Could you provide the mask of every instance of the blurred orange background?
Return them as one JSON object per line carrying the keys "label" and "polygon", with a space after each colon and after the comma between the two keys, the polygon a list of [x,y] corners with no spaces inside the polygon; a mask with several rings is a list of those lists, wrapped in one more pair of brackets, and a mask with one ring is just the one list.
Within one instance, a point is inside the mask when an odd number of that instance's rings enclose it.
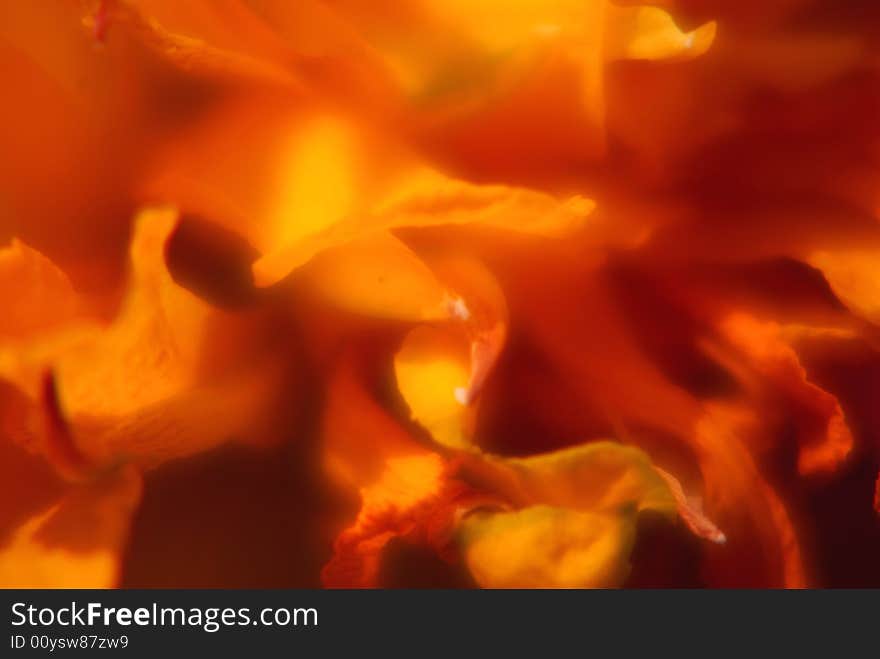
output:
{"label": "blurred orange background", "polygon": [[7,89],[0,111],[0,580],[4,587],[880,587],[880,21],[880,4],[866,0],[658,0],[653,4],[604,0],[20,0],[0,7],[0,70]]}

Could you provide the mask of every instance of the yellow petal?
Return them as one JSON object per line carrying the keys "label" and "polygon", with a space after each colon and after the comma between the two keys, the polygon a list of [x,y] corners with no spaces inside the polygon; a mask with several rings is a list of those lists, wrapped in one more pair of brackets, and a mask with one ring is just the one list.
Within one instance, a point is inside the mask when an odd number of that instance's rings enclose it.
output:
{"label": "yellow petal", "polygon": [[359,155],[362,145],[351,124],[340,119],[328,116],[317,116],[290,137],[291,144],[282,148],[282,160],[279,164],[278,194],[269,220],[275,245],[286,245],[331,227],[353,212],[357,194],[364,185],[363,174],[360,170]]}
{"label": "yellow petal", "polygon": [[[572,234],[585,226],[587,218],[595,208],[595,202],[580,195],[559,199],[546,193],[504,185],[475,184],[451,177],[417,163],[390,165],[352,139],[350,132],[338,125],[321,123],[320,135],[312,134],[299,143],[277,189],[287,191],[273,199],[269,213],[271,229],[256,243],[263,246],[264,255],[254,265],[255,282],[262,286],[273,284],[323,250],[348,242],[370,233],[397,228],[475,224],[522,233],[559,237]],[[373,170],[386,169],[386,173],[374,181],[365,172],[368,162],[374,163]]]}
{"label": "yellow petal", "polygon": [[580,195],[559,199],[538,191],[506,185],[476,184],[450,177],[430,168],[422,168],[405,177],[376,207],[372,213],[393,226],[429,226],[449,224],[481,224],[523,233],[550,236],[563,236],[582,228],[595,207],[595,202]]}
{"label": "yellow petal", "polygon": [[609,5],[610,38],[606,47],[606,56],[610,59],[633,59],[656,60],[681,57],[697,57],[706,52],[714,40],[717,27],[715,21],[709,22],[690,32],[681,31],[667,12],[655,7],[617,7]]}
{"label": "yellow petal", "polygon": [[630,571],[629,558],[635,538],[636,510],[630,506],[617,513],[597,514],[547,506],[533,506],[515,512],[475,513],[465,519],[459,528],[458,537],[467,566],[478,584],[485,588],[607,588],[621,585]]}
{"label": "yellow petal", "polygon": [[453,334],[438,328],[420,327],[409,333],[394,361],[398,389],[409,407],[412,418],[425,427],[436,441],[447,446],[462,447],[470,445],[463,432],[468,409],[460,393],[467,390],[470,376],[468,345]]}
{"label": "yellow petal", "polygon": [[489,489],[515,506],[524,506],[516,512],[476,512],[465,518],[457,529],[465,561],[480,586],[509,588],[524,587],[613,587],[621,584],[628,574],[638,511],[650,509],[668,514],[679,513],[687,525],[699,536],[717,543],[726,541],[724,534],[691,503],[686,501],[678,481],[652,465],[648,456],[637,449],[604,440],[540,456],[520,459],[508,459],[490,456],[462,456],[465,471],[479,486]]}
{"label": "yellow petal", "polygon": [[470,445],[470,429],[475,403],[505,344],[507,333],[507,308],[503,293],[498,283],[486,267],[474,259],[451,259],[434,262],[434,269],[455,294],[449,307],[453,322],[445,326],[419,327],[410,332],[395,357],[395,372],[399,391],[408,405],[413,419],[427,429],[436,441],[447,446],[462,448]]}
{"label": "yellow petal", "polygon": [[423,321],[449,318],[451,298],[432,272],[407,246],[388,232],[371,234],[347,244],[326,250],[311,261],[298,276],[326,301],[341,308],[375,317]]}
{"label": "yellow petal", "polygon": [[635,511],[649,509],[669,513],[676,512],[676,502],[665,481],[655,470],[647,454],[636,448],[609,441],[597,441],[537,456],[524,458],[486,458],[487,468],[480,468],[473,462],[480,475],[492,482],[495,490],[506,494],[511,501],[524,505],[542,504],[584,511],[605,512],[618,510],[622,506],[632,506]]}

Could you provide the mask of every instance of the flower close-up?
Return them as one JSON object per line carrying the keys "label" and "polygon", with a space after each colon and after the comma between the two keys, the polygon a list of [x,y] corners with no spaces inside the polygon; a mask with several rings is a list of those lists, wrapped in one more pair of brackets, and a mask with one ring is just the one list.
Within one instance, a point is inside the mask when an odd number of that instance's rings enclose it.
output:
{"label": "flower close-up", "polygon": [[8,92],[0,109],[0,541],[0,585],[7,588],[880,588],[880,2],[851,0],[409,0],[16,0],[0,7],[0,67]]}

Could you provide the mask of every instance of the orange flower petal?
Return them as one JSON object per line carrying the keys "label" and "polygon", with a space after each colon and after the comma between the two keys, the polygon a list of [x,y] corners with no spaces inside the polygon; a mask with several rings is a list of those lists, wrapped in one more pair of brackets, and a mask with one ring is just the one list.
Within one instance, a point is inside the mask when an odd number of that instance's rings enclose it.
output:
{"label": "orange flower petal", "polygon": [[163,260],[166,243],[177,224],[177,213],[168,209],[143,212],[137,220],[131,251],[132,272],[129,292],[115,321],[106,327],[83,320],[61,328],[53,334],[3,346],[0,352],[0,373],[37,401],[41,399],[45,370],[53,371],[60,409],[69,421],[76,446],[94,462],[132,458],[148,465],[204,450],[236,435],[246,434],[258,418],[258,410],[263,410],[272,370],[231,373],[227,379],[217,378],[208,386],[199,377],[208,331],[218,332],[216,325],[222,314],[174,283]]}
{"label": "orange flower petal", "polygon": [[[550,259],[540,259],[540,266],[554,286],[553,302],[545,299],[527,280],[519,281],[509,295],[513,314],[519,314],[583,403],[598,408],[596,413],[609,415],[605,422],[631,443],[637,443],[642,432],[627,432],[628,428],[645,429],[678,439],[693,449],[702,474],[708,512],[724,531],[728,541],[723,550],[709,550],[709,583],[721,585],[775,584],[797,586],[807,583],[795,529],[786,509],[760,474],[744,442],[758,434],[748,411],[730,414],[708,409],[681,387],[674,385],[641,349],[601,281],[591,273],[581,274],[576,286],[568,282],[562,272],[582,272],[560,257],[557,264]],[[734,567],[734,556],[740,559]]]}
{"label": "orange flower petal", "polygon": [[128,468],[106,474],[93,482],[72,489],[49,507],[19,524],[0,548],[0,584],[7,588],[110,588],[118,585],[122,556],[126,544],[131,517],[140,499],[142,479],[134,469]]}
{"label": "orange flower petal", "polygon": [[608,20],[614,37],[606,48],[606,56],[615,59],[654,60],[697,57],[705,53],[713,43],[717,27],[715,22],[709,22],[690,32],[682,32],[675,24],[671,16],[661,9],[654,7],[618,7],[609,3],[608,8]]}
{"label": "orange flower petal", "polygon": [[763,323],[743,314],[730,316],[723,324],[723,332],[749,360],[763,378],[769,379],[795,405],[795,420],[799,426],[799,448],[798,470],[805,475],[834,469],[842,463],[852,450],[854,439],[848,427],[840,404],[834,396],[809,381],[795,351],[783,338],[781,328],[774,323]]}
{"label": "orange flower petal", "polygon": [[469,411],[460,393],[468,390],[470,368],[467,343],[454,333],[433,327],[419,327],[409,333],[397,354],[394,362],[397,385],[409,408],[412,418],[428,430],[435,441],[450,447],[466,447],[471,443],[466,436],[466,421]]}
{"label": "orange flower petal", "polygon": [[654,510],[667,513],[677,512],[677,504],[666,482],[655,470],[648,456],[641,450],[610,441],[595,441],[550,453],[524,458],[504,458],[486,455],[478,459],[463,458],[465,467],[473,472],[487,488],[504,495],[506,499],[519,506],[546,505],[583,511],[610,512],[629,506],[636,510]]}
{"label": "orange flower petal", "polygon": [[298,273],[298,278],[305,280],[314,291],[330,304],[352,311],[376,317],[421,321],[446,319],[450,317],[453,300],[432,271],[407,247],[390,233],[383,232],[368,235],[360,239],[322,252]]}
{"label": "orange flower petal", "polygon": [[0,305],[4,310],[0,323],[0,337],[5,340],[13,337],[21,338],[30,334],[50,330],[71,320],[78,308],[78,299],[67,276],[44,256],[15,239],[10,246],[0,249]]}
{"label": "orange flower petal", "polygon": [[[109,32],[126,31],[186,72],[271,83],[301,89],[303,84],[294,72],[281,64],[288,50],[276,39],[271,31],[236,2],[226,3],[221,13],[218,7],[196,0],[184,11],[160,0],[118,0],[98,5],[95,11],[84,15],[83,22],[100,40],[106,40]],[[236,30],[226,27],[235,24]]]}
{"label": "orange flower petal", "polygon": [[544,455],[514,459],[489,456],[462,456],[462,474],[518,510],[514,512],[476,512],[462,520],[457,532],[466,563],[479,584],[485,587],[605,587],[620,585],[629,572],[629,557],[635,537],[637,513],[649,509],[668,514],[678,513],[696,535],[717,543],[725,541],[724,534],[685,498],[677,481],[652,465],[648,457],[639,450],[612,442],[598,441]]}
{"label": "orange flower petal", "polygon": [[470,444],[468,425],[474,416],[473,406],[504,346],[507,332],[507,307],[500,286],[488,270],[478,262],[466,259],[456,259],[435,263],[435,269],[456,296],[447,298],[451,322],[444,326],[419,327],[409,333],[395,358],[394,365],[398,388],[410,409],[411,417],[426,428],[435,440],[445,445],[461,448]]}
{"label": "orange flower petal", "polygon": [[334,547],[334,556],[322,571],[322,582],[329,587],[376,587],[382,550],[392,538],[406,536],[413,533],[432,534],[424,540],[441,549],[450,539],[454,520],[460,513],[458,500],[465,497],[468,488],[448,478],[446,465],[440,456],[424,452],[389,459],[380,480],[362,491],[362,508],[355,523],[338,537]]}
{"label": "orange flower petal", "polygon": [[696,536],[701,537],[716,543],[722,544],[726,542],[726,535],[703,513],[701,502],[686,495],[679,481],[671,474],[655,466],[656,471],[666,482],[677,504],[679,516]]}
{"label": "orange flower petal", "polygon": [[727,540],[723,551],[710,552],[707,558],[706,572],[710,583],[720,586],[762,586],[793,588],[807,587],[808,580],[795,527],[785,506],[758,471],[741,438],[754,431],[755,418],[745,410],[714,405],[709,408],[696,427],[696,439],[709,508],[725,529]]}
{"label": "orange flower petal", "polygon": [[[468,565],[481,583],[491,587],[515,583],[487,576],[482,557],[493,552],[494,540],[471,547],[476,537],[494,537],[496,530],[506,534],[504,519],[514,520],[514,535],[525,535],[523,553],[512,562],[525,567],[532,559],[526,550],[546,532],[544,509],[553,513],[548,517],[572,531],[561,545],[576,556],[578,585],[617,583],[609,575],[626,575],[637,511],[649,508],[673,515],[678,506],[665,480],[655,471],[646,455],[637,449],[610,442],[596,442],[551,454],[526,458],[504,458],[485,455],[473,449],[450,452],[448,459],[405,442],[386,443],[387,430],[380,435],[362,424],[371,417],[359,416],[361,441],[373,446],[373,452],[385,455],[382,475],[362,492],[363,503],[357,521],[338,538],[333,559],[324,570],[326,585],[374,586],[382,550],[392,537],[406,537],[431,546],[446,556],[446,544],[454,531]],[[502,509],[511,507],[530,511],[519,515],[495,517],[495,513],[473,512],[473,520],[465,515],[480,508]],[[543,573],[541,586],[576,585]],[[478,530],[486,523],[491,528],[488,536]],[[326,434],[337,450],[342,446]],[[543,559],[534,558],[535,570]],[[522,518],[528,522],[518,532]],[[435,339],[428,333],[425,340]]]}
{"label": "orange flower petal", "polygon": [[[417,164],[397,174],[395,180],[373,199],[350,200],[348,208],[339,208],[334,217],[322,220],[313,232],[288,242],[282,238],[277,239],[272,248],[253,267],[258,285],[267,285],[275,282],[322,250],[345,243],[365,234],[394,228],[448,225],[484,225],[510,231],[557,236],[569,235],[582,227],[595,206],[592,201],[577,195],[561,200],[550,195],[521,188],[498,185],[476,185],[452,178]],[[337,200],[344,199],[339,190],[352,189],[352,184],[341,180],[345,167],[334,167],[333,178],[324,177],[320,187],[332,191]],[[297,208],[284,207],[286,222],[310,227],[314,216],[300,203]],[[332,205],[316,204],[323,214],[341,202],[337,201]],[[296,197],[302,198],[314,197],[319,186],[313,186],[311,191]]]}
{"label": "orange flower petal", "polygon": [[880,272],[880,252],[872,250],[850,251],[816,252],[807,257],[807,262],[821,271],[834,292],[843,303],[855,313],[873,323],[880,323]]}
{"label": "orange flower petal", "polygon": [[155,173],[143,191],[144,198],[172,200],[181,208],[218,222],[246,238],[262,255],[252,266],[257,286],[272,285],[323,252],[395,228],[452,225],[476,225],[529,234],[566,237],[584,228],[596,204],[582,195],[559,196],[515,186],[472,183],[440,172],[396,140],[358,120],[311,101],[292,103],[269,98],[246,105],[233,104],[211,117],[182,143],[172,143],[149,168]]}
{"label": "orange flower petal", "polygon": [[3,79],[17,90],[15,101],[0,108],[0,123],[8,128],[0,131],[0,150],[15,155],[0,162],[0,242],[15,237],[54,260],[80,287],[112,289],[125,246],[127,215],[133,171],[140,166],[145,136],[154,130],[147,117],[155,117],[144,97],[155,79],[148,81],[139,54],[126,43],[115,43],[109,48],[95,48],[94,39],[80,26],[80,2],[71,0],[38,7],[29,2],[4,7],[0,30],[0,56]]}
{"label": "orange flower petal", "polygon": [[[574,587],[619,585],[628,572],[637,512],[648,508],[669,514],[679,511],[696,533],[718,542],[724,535],[691,505],[682,505],[667,482],[640,450],[611,442],[596,442],[531,458],[501,458],[470,450],[449,453],[450,460],[414,447],[387,458],[382,478],[362,492],[363,504],[356,523],[338,537],[333,558],[324,571],[325,584],[341,586],[375,586],[383,548],[393,537],[406,537],[432,546],[446,556],[446,540],[453,531],[464,561],[479,584],[488,587]],[[566,554],[565,565],[557,565],[556,555]],[[503,562],[498,555],[504,546],[508,552]],[[489,512],[513,507],[519,512]],[[472,485],[466,488],[453,474]]]}
{"label": "orange flower petal", "polygon": [[343,358],[331,377],[322,422],[322,453],[323,467],[333,480],[347,488],[357,490],[379,478],[388,460],[394,457],[413,455],[423,449],[398,422],[392,415],[381,407],[368,393],[356,360],[350,353]]}

